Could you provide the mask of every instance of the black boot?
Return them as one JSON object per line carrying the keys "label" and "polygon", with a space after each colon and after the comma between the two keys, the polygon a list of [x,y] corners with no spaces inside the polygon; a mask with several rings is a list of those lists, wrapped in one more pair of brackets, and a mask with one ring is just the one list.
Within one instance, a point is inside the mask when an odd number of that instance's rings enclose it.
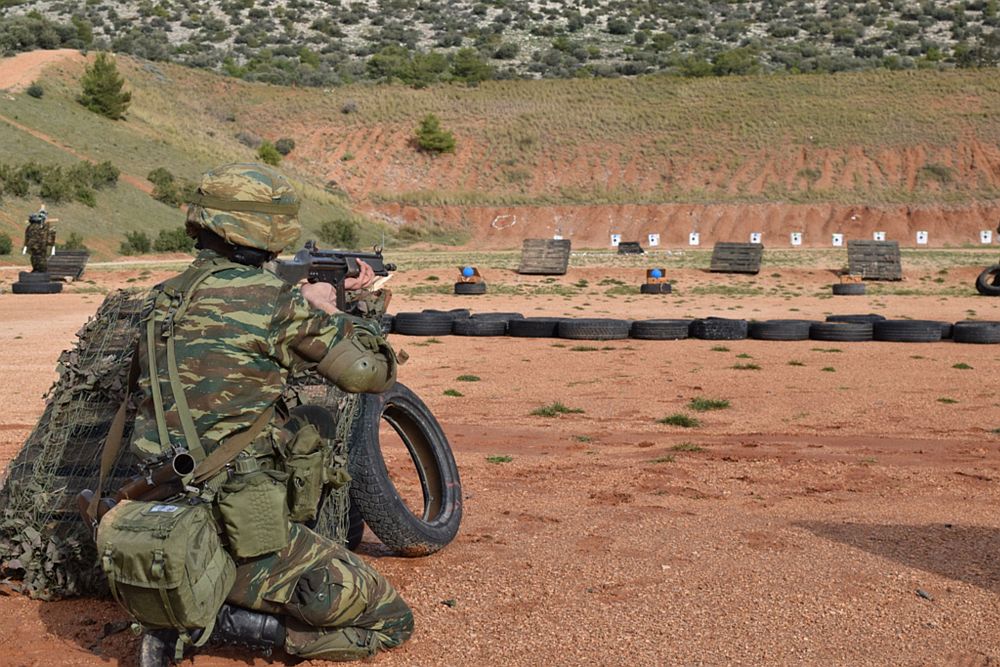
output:
{"label": "black boot", "polygon": [[208,643],[212,645],[235,645],[263,651],[265,655],[270,655],[273,650],[282,647],[285,641],[285,628],[281,617],[224,604],[218,613],[216,623]]}
{"label": "black boot", "polygon": [[173,661],[178,633],[173,630],[147,630],[144,634],[140,647],[138,662],[139,667],[168,667],[173,664]]}

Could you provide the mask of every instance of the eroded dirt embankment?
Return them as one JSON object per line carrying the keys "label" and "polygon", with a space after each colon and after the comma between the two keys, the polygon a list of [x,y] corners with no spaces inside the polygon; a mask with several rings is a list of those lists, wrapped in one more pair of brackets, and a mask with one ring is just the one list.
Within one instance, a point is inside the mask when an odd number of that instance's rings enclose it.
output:
{"label": "eroded dirt embankment", "polygon": [[833,233],[844,234],[845,239],[871,239],[874,231],[885,231],[887,240],[898,240],[903,247],[915,246],[916,231],[928,231],[930,246],[979,245],[980,230],[992,230],[995,240],[1000,219],[1000,202],[975,204],[963,207],[857,206],[830,204],[727,204],[705,205],[689,204],[510,207],[421,207],[383,204],[375,209],[387,219],[397,222],[414,223],[439,220],[451,226],[463,227],[471,233],[470,246],[492,249],[518,247],[525,238],[548,238],[558,234],[572,240],[575,247],[604,247],[609,245],[611,233],[621,234],[623,240],[637,240],[647,247],[647,234],[659,234],[661,246],[687,246],[690,232],[699,232],[701,245],[710,247],[716,241],[748,241],[752,232],[762,232],[765,247],[790,247],[791,232],[802,232],[802,246],[830,247]]}

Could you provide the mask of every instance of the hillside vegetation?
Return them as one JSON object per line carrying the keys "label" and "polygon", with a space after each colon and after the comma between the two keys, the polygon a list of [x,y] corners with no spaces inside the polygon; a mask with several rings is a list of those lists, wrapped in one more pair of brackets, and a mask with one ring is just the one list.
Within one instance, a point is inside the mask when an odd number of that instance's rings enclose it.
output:
{"label": "hillside vegetation", "polygon": [[995,66],[1000,58],[998,0],[969,0],[953,3],[910,0],[754,0],[720,3],[703,0],[499,0],[432,2],[425,0],[144,0],[136,3],[117,0],[6,0],[2,4],[6,18],[0,26],[0,51],[63,46],[111,49],[145,58],[208,68],[251,80],[284,84],[329,85],[361,80],[399,80],[416,85],[449,80],[472,82],[495,78],[604,77],[668,71],[689,76],[744,74],[758,71],[829,72],[875,68],[896,69]]}
{"label": "hillside vegetation", "polygon": [[[43,97],[16,94],[0,97],[0,147],[13,165],[22,159],[69,166],[84,158],[110,162],[123,172],[118,186],[98,193],[94,208],[81,203],[60,205],[61,230],[82,232],[101,253],[114,254],[126,230],[145,229],[151,236],[180,224],[182,212],[152,199],[146,175],[160,167],[187,181],[220,161],[256,159],[260,141],[294,143],[280,167],[301,181],[307,194],[302,219],[314,237],[326,221],[356,220],[355,210],[368,214],[358,246],[385,238],[396,244],[421,240],[463,242],[469,239],[469,207],[491,207],[488,219],[514,205],[535,207],[655,204],[718,205],[818,203],[919,206],[995,205],[1000,197],[1000,77],[988,70],[844,73],[836,75],[763,76],[691,79],[663,76],[610,80],[496,81],[475,87],[441,84],[420,90],[400,85],[354,85],[325,90],[249,83],[184,67],[118,57],[132,100],[125,121],[112,121],[93,114],[76,102],[83,63],[68,60],[39,77]],[[417,149],[414,132],[426,114],[434,114],[456,138],[455,154],[436,155]],[[19,235],[26,214],[37,202],[6,198],[0,216],[13,237]]]}

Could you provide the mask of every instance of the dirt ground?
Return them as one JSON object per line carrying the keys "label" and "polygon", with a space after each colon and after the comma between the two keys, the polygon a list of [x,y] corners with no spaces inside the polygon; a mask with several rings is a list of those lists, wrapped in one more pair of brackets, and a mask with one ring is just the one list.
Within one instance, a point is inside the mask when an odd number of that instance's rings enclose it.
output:
{"label": "dirt ground", "polygon": [[[667,664],[828,665],[993,665],[1000,659],[1000,570],[995,559],[1000,547],[1000,399],[996,393],[1000,346],[882,343],[639,341],[585,342],[541,339],[392,336],[412,356],[399,375],[434,410],[454,448],[465,490],[464,520],[457,540],[436,555],[413,560],[388,556],[368,533],[361,554],[394,582],[415,611],[417,631],[407,645],[373,659],[378,665],[663,665]],[[606,296],[600,281],[623,276],[619,269],[575,268],[556,285],[587,280],[592,287],[573,297],[542,293],[480,297],[396,295],[393,311],[462,307],[540,315],[608,316],[636,318],[706,316],[825,318],[825,314],[878,312],[891,317],[1000,320],[1000,299],[931,294],[820,298],[828,270],[786,268],[754,278],[725,279],[692,269],[676,271],[678,293],[670,296]],[[11,460],[42,411],[57,356],[103,298],[70,285],[66,294],[42,297],[0,294],[0,398],[0,462]],[[44,603],[11,594],[0,596],[0,663],[7,665],[131,665],[138,641],[118,624],[126,615],[110,602],[83,600]],[[102,287],[153,283],[167,274],[95,270],[88,276]],[[289,657],[246,659],[233,651],[199,655],[185,665],[293,664]],[[683,287],[721,281],[764,286],[766,295],[685,294]],[[695,396],[730,401],[726,409],[697,413],[687,406]],[[557,401],[583,411],[551,417],[530,415],[534,409]],[[688,429],[656,422],[674,412],[695,416],[702,424]],[[945,285],[970,285],[976,269],[948,270]],[[432,269],[393,279],[402,288],[426,281]],[[496,282],[543,281],[503,272]],[[920,286],[920,277],[941,276],[932,265],[907,283]]]}

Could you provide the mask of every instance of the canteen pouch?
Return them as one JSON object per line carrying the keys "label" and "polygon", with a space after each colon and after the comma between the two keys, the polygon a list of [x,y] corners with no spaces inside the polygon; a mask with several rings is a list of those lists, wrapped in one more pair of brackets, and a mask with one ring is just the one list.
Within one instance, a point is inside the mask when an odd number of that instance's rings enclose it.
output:
{"label": "canteen pouch", "polygon": [[235,581],[235,564],[222,545],[210,505],[179,500],[175,502],[121,501],[102,518],[97,531],[97,552],[113,596],[140,624],[149,628],[173,628],[182,632],[204,627],[206,637],[210,634],[217,615]]}
{"label": "canteen pouch", "polygon": [[284,468],[288,475],[288,504],[291,522],[310,522],[316,517],[326,478],[326,450],[323,439],[314,424],[306,422],[301,425],[285,448]]}
{"label": "canteen pouch", "polygon": [[237,473],[229,480],[223,484],[217,501],[217,505],[229,544],[230,553],[236,558],[249,558],[278,551],[284,548],[290,541],[290,529],[288,507],[286,501],[287,475],[281,471],[259,469],[245,473]]}

